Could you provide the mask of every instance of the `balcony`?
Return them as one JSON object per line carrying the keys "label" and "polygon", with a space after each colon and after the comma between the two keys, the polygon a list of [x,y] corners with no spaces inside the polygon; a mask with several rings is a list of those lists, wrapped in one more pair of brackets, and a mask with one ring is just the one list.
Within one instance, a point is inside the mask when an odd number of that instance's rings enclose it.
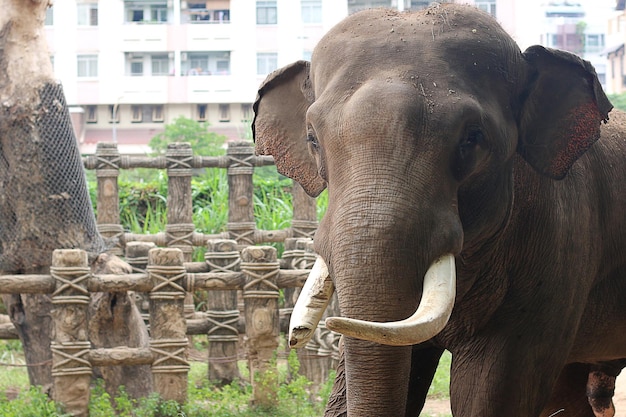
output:
{"label": "balcony", "polygon": [[168,40],[168,25],[144,25],[140,26],[132,25],[122,25],[120,31],[122,44],[121,49],[127,51],[163,51],[167,50]]}
{"label": "balcony", "polygon": [[207,0],[203,1],[191,0],[192,1],[181,2],[181,24],[230,24],[230,0]]}
{"label": "balcony", "polygon": [[129,103],[160,104],[168,102],[168,93],[169,79],[174,77],[162,76],[146,77],[126,76],[120,79],[119,91],[125,102]]}
{"label": "balcony", "polygon": [[148,1],[124,0],[124,22],[128,24],[161,24],[170,23],[173,16],[173,9],[168,8],[168,0],[151,0]]}

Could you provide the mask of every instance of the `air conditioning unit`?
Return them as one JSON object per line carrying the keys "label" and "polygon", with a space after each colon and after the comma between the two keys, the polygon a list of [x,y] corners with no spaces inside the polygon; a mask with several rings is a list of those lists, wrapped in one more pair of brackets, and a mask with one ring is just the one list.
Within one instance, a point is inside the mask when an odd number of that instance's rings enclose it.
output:
{"label": "air conditioning unit", "polygon": [[186,52],[182,52],[181,55],[181,60],[183,61],[187,61],[188,57]]}
{"label": "air conditioning unit", "polygon": [[174,57],[174,52],[169,52],[168,55],[168,59],[173,59]]}

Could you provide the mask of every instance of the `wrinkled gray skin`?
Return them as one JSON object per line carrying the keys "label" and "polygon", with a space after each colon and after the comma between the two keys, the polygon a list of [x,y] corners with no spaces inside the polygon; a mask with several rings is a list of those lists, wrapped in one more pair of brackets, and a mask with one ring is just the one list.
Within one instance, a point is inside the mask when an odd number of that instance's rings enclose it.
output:
{"label": "wrinkled gray skin", "polygon": [[431,262],[447,252],[456,255],[457,296],[452,316],[444,330],[431,340],[415,346],[391,347],[349,338],[345,339],[345,396],[349,416],[418,416],[443,348],[452,351],[451,400],[454,416],[509,417],[547,416],[563,407],[559,416],[594,416],[584,393],[588,373],[594,365],[626,357],[626,213],[626,146],[624,114],[613,112],[607,125],[602,125],[611,109],[591,65],[567,53],[532,46],[522,54],[514,42],[490,16],[467,6],[443,4],[412,15],[380,10],[357,13],[334,27],[317,45],[310,64],[299,61],[270,75],[259,91],[254,126],[257,153],[273,155],[280,171],[300,182],[312,196],[328,187],[329,207],[315,237],[316,250],[326,261],[335,284],[342,316],[381,322],[403,319],[413,313],[421,296],[423,275]]}

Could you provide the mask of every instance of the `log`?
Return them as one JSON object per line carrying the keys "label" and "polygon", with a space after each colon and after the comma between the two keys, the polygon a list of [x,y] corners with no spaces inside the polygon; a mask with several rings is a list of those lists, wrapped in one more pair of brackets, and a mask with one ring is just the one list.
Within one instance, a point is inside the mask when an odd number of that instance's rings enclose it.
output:
{"label": "log", "polygon": [[0,339],[18,339],[19,337],[17,330],[14,325],[10,322],[6,323],[1,323],[0,326]]}
{"label": "log", "polygon": [[25,274],[23,275],[4,275],[0,276],[0,290],[2,294],[49,294],[53,292],[55,288],[55,282],[52,276],[46,275]]}
{"label": "log", "polygon": [[[208,344],[208,379],[220,385],[227,385],[241,378],[237,365],[238,353],[239,331],[237,327],[239,320],[239,311],[237,307],[237,290],[213,291],[208,293],[206,314],[208,321],[213,325],[207,332]],[[205,255],[205,260],[211,271],[218,271],[224,273],[228,271],[239,271],[241,259],[237,247],[237,242],[233,240],[209,240],[207,244],[208,249]]]}
{"label": "log", "polygon": [[[192,192],[191,185],[193,152],[189,143],[170,143],[165,154],[168,161],[168,176],[167,217],[166,233],[168,247],[180,249],[183,253],[185,263],[191,261],[193,250],[193,235],[194,231],[192,201]],[[185,314],[187,318],[192,318],[195,310],[192,293],[187,293],[185,299]]]}
{"label": "log", "polygon": [[277,373],[275,369],[271,370],[271,361],[279,344],[279,316],[278,305],[279,289],[276,283],[276,277],[279,272],[279,263],[276,258],[276,249],[269,246],[249,246],[242,251],[242,258],[241,269],[246,275],[246,284],[243,290],[244,308],[246,327],[246,334],[244,338],[253,388],[253,405],[267,408],[276,405],[277,396]]}
{"label": "log", "polygon": [[119,346],[121,347],[109,348],[91,349],[88,355],[90,363],[94,366],[119,366],[123,365],[127,366],[150,365],[153,363],[154,357],[152,351],[148,348],[132,348],[125,346]]}
{"label": "log", "polygon": [[88,336],[88,307],[90,299],[86,286],[86,278],[90,271],[88,266],[87,253],[81,250],[73,249],[55,250],[53,254],[51,272],[55,278],[55,291],[52,296],[52,302],[55,308],[51,313],[53,320],[53,340],[51,344],[53,389],[52,396],[55,401],[64,405],[65,411],[75,416],[88,416],[88,409],[92,369],[87,355],[91,347]]}
{"label": "log", "polygon": [[[126,256],[126,260],[136,273],[145,273],[147,267],[149,250],[157,247],[153,242],[128,242],[125,248]],[[148,292],[152,289],[150,280],[150,287],[145,289],[134,288],[135,303],[146,326],[149,327],[149,299]]]}
{"label": "log", "polygon": [[109,252],[119,256],[123,254],[121,238],[124,236],[124,230],[120,223],[119,204],[119,191],[118,182],[120,157],[116,143],[97,143],[96,154],[98,161],[96,168],[97,186],[97,218],[98,230],[103,237],[111,239],[115,242],[115,246]]}
{"label": "log", "polygon": [[151,277],[153,285],[150,295],[151,349],[155,357],[152,367],[155,391],[165,400],[175,400],[183,405],[187,399],[187,391],[189,364],[187,360],[188,348],[184,310],[185,291],[182,285],[184,270],[183,266],[184,256],[182,250],[175,248],[155,248],[150,250],[149,255],[148,271]]}
{"label": "log", "polygon": [[228,171],[229,199],[229,208],[227,229],[230,233],[230,238],[238,242],[239,246],[248,246],[256,243],[254,237],[256,228],[253,210],[253,182],[252,178],[254,170],[253,162],[254,152],[251,142],[232,142],[228,144],[227,154],[231,161]]}

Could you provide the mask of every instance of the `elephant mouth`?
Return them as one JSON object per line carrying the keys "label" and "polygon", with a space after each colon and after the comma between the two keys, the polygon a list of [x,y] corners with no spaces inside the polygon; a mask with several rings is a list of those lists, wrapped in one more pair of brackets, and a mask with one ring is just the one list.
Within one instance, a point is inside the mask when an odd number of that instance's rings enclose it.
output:
{"label": "elephant mouth", "polygon": [[[414,314],[404,320],[382,323],[342,317],[330,317],[326,319],[326,328],[347,336],[393,346],[403,346],[421,343],[437,335],[446,325],[451,315],[455,300],[456,290],[456,278],[455,259],[453,255],[447,254],[434,261],[424,276],[422,298]],[[310,340],[334,291],[334,287],[324,260],[318,257],[297,301],[291,317],[289,335],[289,343],[291,348],[300,348]]]}

